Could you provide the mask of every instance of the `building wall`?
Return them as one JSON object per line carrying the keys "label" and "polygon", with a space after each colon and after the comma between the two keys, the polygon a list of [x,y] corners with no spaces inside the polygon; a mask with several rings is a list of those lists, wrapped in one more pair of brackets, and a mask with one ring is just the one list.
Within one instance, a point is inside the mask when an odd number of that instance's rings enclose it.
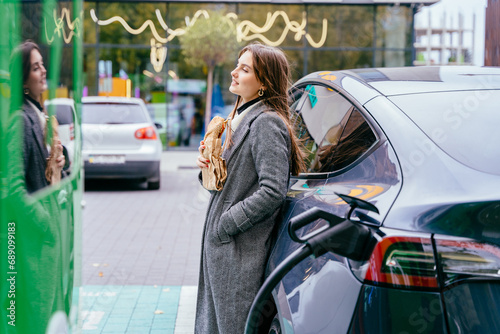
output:
{"label": "building wall", "polygon": [[485,61],[484,59],[485,66],[500,66],[500,0],[488,0],[488,4],[486,9],[485,24]]}
{"label": "building wall", "polygon": [[[347,4],[328,2],[317,4],[305,4],[301,1],[288,3],[199,1],[155,1],[149,2],[126,1],[118,2],[98,1],[85,1],[82,16],[84,36],[84,95],[122,94],[141,98],[147,103],[154,120],[163,125],[162,136],[166,147],[185,145],[198,145],[205,106],[206,96],[207,69],[203,66],[194,66],[185,59],[179,37],[195,19],[203,19],[203,11],[211,10],[222,11],[234,18],[235,27],[239,27],[241,46],[254,41],[278,46],[284,50],[292,65],[292,81],[314,71],[372,67],[411,66],[414,59],[414,15],[417,7],[412,4]],[[216,67],[214,78],[214,94],[212,100],[212,114],[226,115],[234,103],[236,97],[228,91],[231,80],[230,73],[237,61],[236,56],[233,61]],[[39,25],[42,3],[24,2],[23,37],[39,41],[44,34],[43,27]],[[69,21],[63,15],[63,9],[71,9],[71,1],[59,1],[55,17],[61,17],[56,33],[68,33]],[[71,48],[62,57],[62,66],[72,59]],[[71,82],[71,73],[67,72],[67,78],[63,77],[61,85]],[[115,89],[114,83],[120,83],[126,89]]]}

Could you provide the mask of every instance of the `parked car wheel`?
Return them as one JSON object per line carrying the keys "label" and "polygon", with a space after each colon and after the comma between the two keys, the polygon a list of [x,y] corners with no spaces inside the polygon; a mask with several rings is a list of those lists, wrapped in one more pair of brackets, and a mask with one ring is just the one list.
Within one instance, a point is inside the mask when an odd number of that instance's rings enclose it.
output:
{"label": "parked car wheel", "polygon": [[160,188],[160,184],[161,174],[159,169],[158,169],[154,177],[149,180],[148,181],[148,190],[157,190]]}

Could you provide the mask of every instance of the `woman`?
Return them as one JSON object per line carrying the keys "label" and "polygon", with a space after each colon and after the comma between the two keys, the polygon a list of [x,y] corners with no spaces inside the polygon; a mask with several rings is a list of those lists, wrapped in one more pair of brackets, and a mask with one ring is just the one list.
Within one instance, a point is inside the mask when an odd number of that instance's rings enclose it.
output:
{"label": "woman", "polygon": [[[278,212],[286,196],[290,171],[296,175],[303,170],[303,157],[290,123],[287,95],[290,69],[286,58],[280,49],[252,43],[240,51],[237,67],[231,72],[232,82],[229,90],[237,96],[236,106],[229,116],[231,120],[226,131],[225,150],[222,155],[227,165],[227,178],[222,190],[211,195],[204,227],[195,332],[200,333],[243,333],[247,316],[252,302],[264,280],[264,270],[270,247],[271,235]],[[201,141],[197,165],[201,168],[207,168],[208,161],[201,154],[205,147]]]}
{"label": "woman", "polygon": [[[66,290],[62,288],[62,282],[71,285],[73,278],[63,269],[64,259],[60,256],[67,245],[63,244],[61,233],[72,233],[67,225],[61,226],[60,222],[65,221],[60,210],[59,191],[46,194],[34,200],[26,196],[48,185],[45,174],[46,160],[49,155],[44,138],[45,114],[39,102],[42,93],[47,89],[46,72],[39,47],[31,41],[26,41],[17,47],[12,54],[10,68],[11,72],[10,79],[12,95],[8,133],[4,138],[12,154],[7,161],[8,189],[8,203],[5,207],[5,221],[14,222],[23,233],[16,233],[15,239],[16,253],[20,255],[15,260],[16,278],[16,318],[16,333],[45,333],[51,316],[58,310],[69,312],[68,307],[71,303],[71,296],[64,296]],[[56,160],[60,169],[65,164],[64,156],[59,156]],[[63,148],[60,143],[54,147]],[[17,101],[21,94],[22,98]]]}
{"label": "woman", "polygon": [[[24,145],[23,145],[25,177],[27,192],[32,193],[47,186],[49,183],[46,178],[45,173],[49,154],[45,140],[45,132],[47,119],[46,114],[40,103],[41,94],[47,89],[46,75],[46,71],[40,49],[33,41],[26,41],[19,46],[18,51],[21,55],[22,67],[23,97]],[[56,160],[58,169],[61,171],[65,163],[64,155],[61,154]],[[55,147],[57,151],[62,152],[62,147],[60,139]]]}

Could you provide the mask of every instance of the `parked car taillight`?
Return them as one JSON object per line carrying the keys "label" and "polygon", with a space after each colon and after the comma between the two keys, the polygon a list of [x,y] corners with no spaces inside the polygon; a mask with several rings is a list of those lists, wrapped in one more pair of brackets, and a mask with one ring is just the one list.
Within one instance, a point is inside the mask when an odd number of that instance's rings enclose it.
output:
{"label": "parked car taillight", "polygon": [[452,284],[462,279],[471,277],[500,279],[500,248],[494,245],[485,243],[480,243],[472,240],[452,238],[436,238],[436,247],[438,255],[440,267],[443,273],[443,279],[445,286]]}
{"label": "parked car taillight", "polygon": [[138,139],[157,139],[156,133],[153,126],[148,126],[150,127],[141,128],[135,131],[135,137]]}
{"label": "parked car taillight", "polygon": [[434,288],[438,288],[437,278],[437,274],[435,270],[435,263],[431,240],[429,238],[415,237],[388,236],[379,241],[375,247],[369,260],[364,280],[369,283],[377,284],[378,283],[387,284],[400,287],[411,287]]}
{"label": "parked car taillight", "polygon": [[[368,261],[363,263],[351,261],[351,268],[356,276],[367,284],[391,286],[401,288],[433,289],[444,288],[464,278],[489,278],[500,279],[500,248],[494,245],[478,242],[468,239],[442,237],[436,238],[434,248],[430,237],[398,236],[385,236],[377,242]],[[442,284],[439,284],[438,267],[442,274],[441,278]]]}

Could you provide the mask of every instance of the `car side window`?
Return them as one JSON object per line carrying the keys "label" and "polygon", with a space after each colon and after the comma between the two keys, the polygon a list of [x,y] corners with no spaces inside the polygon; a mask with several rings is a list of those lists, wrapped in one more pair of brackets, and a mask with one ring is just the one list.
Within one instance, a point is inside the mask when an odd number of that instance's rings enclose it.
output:
{"label": "car side window", "polygon": [[360,112],[350,102],[337,92],[327,87],[316,85],[309,85],[304,88],[304,93],[299,103],[301,107],[295,115],[295,124],[298,137],[302,142],[307,152],[307,173],[327,173],[339,170],[354,162],[376,142],[377,138],[369,125]]}
{"label": "car side window", "polygon": [[318,145],[314,140],[309,132],[305,123],[300,113],[294,113],[292,117],[292,123],[295,129],[296,135],[300,141],[306,153],[305,158],[306,166],[308,167],[307,171],[310,172],[309,166],[314,159],[317,151]]}
{"label": "car side window", "polygon": [[318,151],[315,162],[312,168],[315,172],[333,172],[341,169],[349,165],[355,161],[364,153],[376,142],[377,138],[368,124],[359,111],[353,108],[349,115],[348,120],[341,130],[333,129],[333,133],[332,138],[337,138],[337,134],[341,132],[339,140],[324,140]]}
{"label": "car side window", "polygon": [[314,140],[309,132],[306,124],[301,114],[301,109],[304,104],[306,98],[307,99],[308,94],[303,94],[308,90],[302,89],[295,89],[292,93],[292,100],[290,108],[291,110],[291,121],[297,137],[300,141],[304,148],[306,152],[306,166],[309,166],[311,161],[314,159],[318,146]]}

